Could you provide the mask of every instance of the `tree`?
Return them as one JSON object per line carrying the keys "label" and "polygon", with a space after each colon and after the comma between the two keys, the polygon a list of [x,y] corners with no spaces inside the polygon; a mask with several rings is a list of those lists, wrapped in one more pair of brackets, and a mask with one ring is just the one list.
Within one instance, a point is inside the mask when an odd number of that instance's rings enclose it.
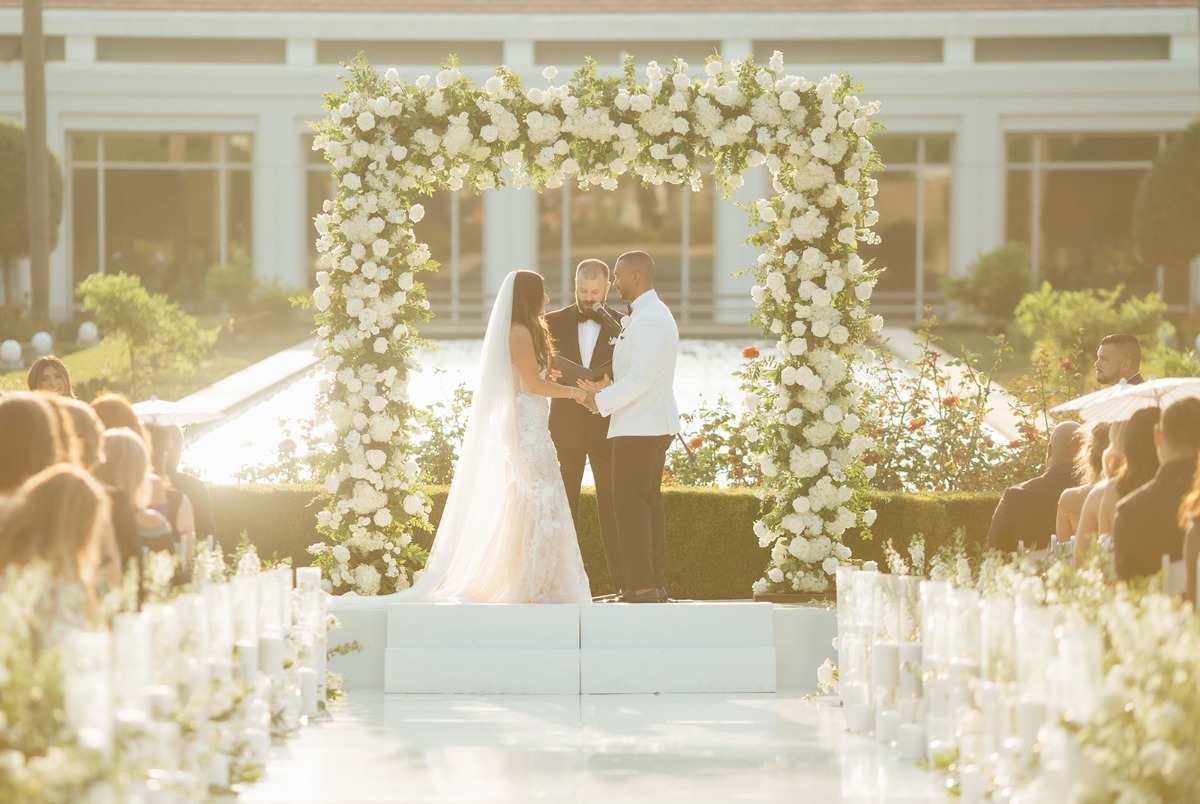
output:
{"label": "tree", "polygon": [[93,274],[77,285],[76,292],[82,301],[85,309],[95,311],[101,332],[106,336],[123,338],[129,362],[132,395],[137,398],[139,381],[171,368],[194,371],[213,345],[216,333],[201,330],[195,318],[182,310],[164,295],[148,293],[138,277],[122,273],[105,275]]}
{"label": "tree", "polygon": [[[0,269],[2,269],[7,305],[14,305],[18,301],[14,295],[16,266],[19,259],[29,254],[29,224],[27,198],[26,147],[25,129],[15,121],[0,119]],[[48,149],[50,202],[50,250],[56,246],[63,213],[63,177],[58,158]]]}
{"label": "tree", "polygon": [[1200,228],[1194,224],[1200,217],[1200,119],[1190,125],[1159,154],[1151,169],[1140,182],[1135,203],[1133,227],[1136,246],[1142,258],[1151,265],[1181,268],[1200,254]]}
{"label": "tree", "polygon": [[1033,289],[1033,282],[1030,255],[1026,246],[1018,243],[1009,243],[976,258],[968,268],[966,275],[959,277],[949,277],[943,283],[943,289],[947,297],[961,302],[984,316],[993,328],[1002,329],[1012,317],[1014,309],[1024,296]]}

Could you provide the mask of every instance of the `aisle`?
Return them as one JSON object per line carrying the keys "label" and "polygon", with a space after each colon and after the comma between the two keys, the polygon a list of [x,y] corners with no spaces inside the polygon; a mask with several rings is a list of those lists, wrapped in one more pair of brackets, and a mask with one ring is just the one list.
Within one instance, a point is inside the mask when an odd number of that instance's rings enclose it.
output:
{"label": "aisle", "polygon": [[386,696],[378,691],[357,691],[338,704],[333,717],[310,725],[286,745],[273,749],[265,780],[243,792],[240,802],[541,801],[652,802],[938,802],[945,801],[934,776],[890,758],[873,741],[843,733],[841,710],[826,702],[809,702],[796,695],[643,695],[458,697],[454,696]]}

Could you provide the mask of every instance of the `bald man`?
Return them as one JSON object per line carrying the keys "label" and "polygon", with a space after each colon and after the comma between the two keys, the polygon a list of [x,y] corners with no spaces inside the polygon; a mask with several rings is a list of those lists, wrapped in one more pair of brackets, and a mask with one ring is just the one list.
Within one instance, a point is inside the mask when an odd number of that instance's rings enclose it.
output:
{"label": "bald man", "polygon": [[[1058,499],[1064,491],[1075,484],[1074,463],[1080,444],[1079,433],[1080,425],[1075,422],[1060,422],[1053,428],[1047,450],[1046,473],[1013,486],[1006,490],[993,516],[986,545],[991,549],[1015,552],[1020,541],[1028,549],[1043,549],[1049,545],[1050,537],[1055,531]],[[1059,534],[1065,540],[1068,534]]]}

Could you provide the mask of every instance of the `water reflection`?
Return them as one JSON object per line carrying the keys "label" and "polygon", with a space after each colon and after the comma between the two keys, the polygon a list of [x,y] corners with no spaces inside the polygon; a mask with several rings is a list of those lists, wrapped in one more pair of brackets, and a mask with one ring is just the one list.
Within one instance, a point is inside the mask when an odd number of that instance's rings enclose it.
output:
{"label": "water reflection", "polygon": [[[280,444],[286,438],[297,440],[305,424],[313,421],[317,388],[316,380],[308,375],[295,380],[233,418],[192,441],[185,450],[182,463],[207,481],[215,483],[235,483],[238,470],[245,466],[270,461],[278,452]],[[741,351],[751,341],[715,339],[684,339],[681,343],[675,383],[676,395],[681,412],[695,410],[702,402],[713,403],[720,397],[734,403],[741,398],[740,379],[733,374],[744,362]],[[410,396],[414,404],[428,409],[438,403],[448,403],[455,388],[462,384],[472,388],[477,380],[481,340],[442,341],[436,350],[422,352],[423,371],[414,375],[410,382]],[[757,346],[765,351],[767,344],[758,341]]]}

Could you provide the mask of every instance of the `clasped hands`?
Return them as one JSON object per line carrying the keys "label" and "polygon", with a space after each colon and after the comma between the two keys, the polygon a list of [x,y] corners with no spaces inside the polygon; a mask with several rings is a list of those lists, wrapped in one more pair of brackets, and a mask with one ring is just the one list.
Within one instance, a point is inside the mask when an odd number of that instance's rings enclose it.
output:
{"label": "clasped hands", "polygon": [[594,414],[600,414],[595,401],[595,397],[596,393],[612,385],[612,379],[606,376],[598,381],[579,380],[577,384],[579,389],[584,393],[580,394],[572,394],[571,398],[589,410]]}

